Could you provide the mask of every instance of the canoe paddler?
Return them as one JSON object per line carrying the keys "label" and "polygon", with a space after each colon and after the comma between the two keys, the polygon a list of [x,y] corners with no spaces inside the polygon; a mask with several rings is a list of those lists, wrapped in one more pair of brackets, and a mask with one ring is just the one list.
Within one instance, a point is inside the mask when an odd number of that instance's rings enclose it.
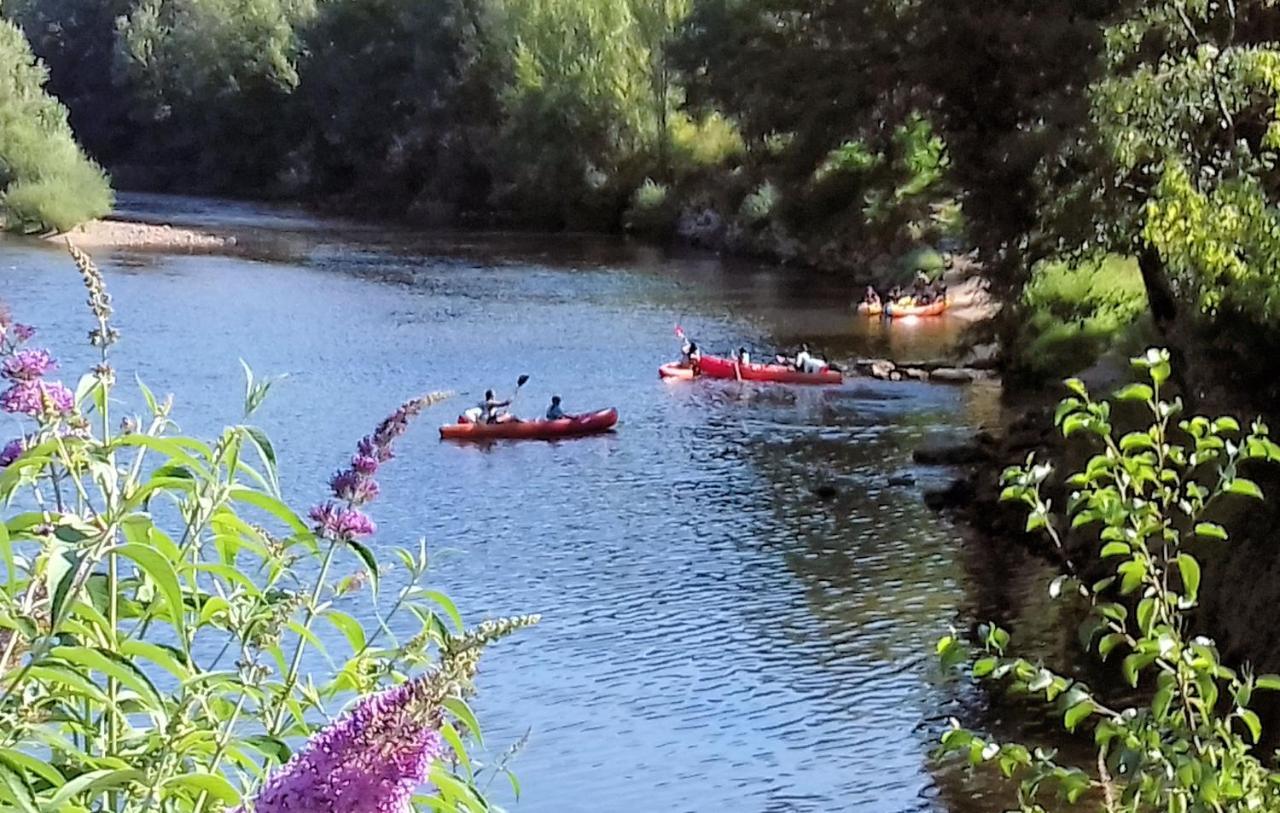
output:
{"label": "canoe paddler", "polygon": [[685,367],[696,367],[700,359],[700,350],[696,344],[687,337],[685,337],[681,349],[681,364]]}
{"label": "canoe paddler", "polygon": [[829,365],[823,360],[812,355],[809,350],[807,344],[802,344],[801,349],[794,360],[794,366],[797,371],[805,373],[819,373],[826,369]]}
{"label": "canoe paddler", "polygon": [[560,420],[567,417],[561,406],[561,398],[558,394],[551,397],[550,405],[546,412],[545,416],[547,420]]}
{"label": "canoe paddler", "polygon": [[512,404],[510,400],[502,401],[498,401],[493,390],[490,389],[485,392],[484,400],[478,405],[481,411],[481,415],[483,422],[489,424],[498,423],[508,415],[503,411]]}

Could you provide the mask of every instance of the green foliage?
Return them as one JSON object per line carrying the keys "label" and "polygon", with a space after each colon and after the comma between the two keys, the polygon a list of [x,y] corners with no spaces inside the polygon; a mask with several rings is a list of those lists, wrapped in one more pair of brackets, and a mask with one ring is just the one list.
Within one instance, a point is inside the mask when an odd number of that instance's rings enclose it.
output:
{"label": "green foliage", "polygon": [[761,225],[770,218],[778,204],[780,195],[776,187],[771,182],[767,181],[758,186],[754,191],[745,197],[741,203],[738,214],[742,221],[753,226]]}
{"label": "green foliage", "polygon": [[669,188],[650,179],[646,179],[633,193],[630,204],[624,217],[625,226],[630,231],[657,236],[668,234],[672,228],[675,211]]}
{"label": "green foliage", "polygon": [[135,121],[145,138],[145,163],[171,164],[177,175],[211,189],[259,189],[272,180],[286,152],[296,142],[286,100],[299,83],[298,62],[303,48],[299,29],[315,16],[315,0],[142,0],[117,24],[121,77],[128,83],[137,107]]}
{"label": "green foliage", "polygon": [[669,129],[674,170],[683,174],[722,168],[744,155],[746,147],[741,135],[733,121],[715,111],[696,119],[684,113],[676,113],[671,116]]}
{"label": "green foliage", "polygon": [[7,228],[22,231],[66,230],[109,211],[113,200],[104,173],[79,150],[68,127],[66,109],[43,91],[45,72],[35,59],[20,29],[6,21],[0,21],[0,219]]}
{"label": "green foliage", "polygon": [[1145,287],[1135,261],[1129,258],[1108,256],[1071,264],[1064,262],[1046,262],[1037,266],[1021,297],[1017,312],[1021,326],[1015,346],[1021,348],[1014,363],[1022,372],[1040,378],[1076,372],[1086,367],[1113,347],[1114,343],[1135,325],[1148,308]]}
{"label": "green foliage", "polygon": [[[1280,689],[1280,678],[1226,668],[1212,640],[1191,634],[1190,613],[1197,607],[1202,568],[1190,545],[1197,536],[1220,545],[1228,532],[1207,518],[1209,508],[1218,498],[1261,499],[1261,489],[1244,475],[1243,466],[1253,461],[1280,462],[1280,450],[1260,421],[1243,431],[1234,418],[1183,418],[1180,399],[1164,400],[1161,393],[1172,372],[1168,352],[1153,349],[1133,361],[1144,379],[1117,391],[1113,401],[1140,404],[1150,412],[1150,427],[1118,437],[1112,423],[1112,402],[1094,401],[1078,380],[1066,382],[1073,394],[1059,405],[1055,419],[1064,436],[1088,438],[1096,452],[1083,469],[1066,479],[1072,492],[1062,519],[1041,492],[1052,468],[1033,459],[1005,473],[1003,498],[1028,506],[1027,531],[1044,531],[1060,548],[1066,525],[1095,539],[1097,555],[1111,573],[1100,581],[1081,580],[1073,567],[1049,586],[1051,596],[1078,594],[1091,605],[1085,639],[1100,659],[1117,666],[1126,684],[1151,688],[1150,700],[1115,708],[1084,683],[1009,653],[1010,635],[996,627],[985,626],[971,672],[978,679],[1006,681],[1020,691],[1045,701],[1067,730],[1091,729],[1097,750],[1096,766],[1063,766],[1052,753],[1018,744],[990,741],[955,724],[943,737],[943,751],[963,753],[973,764],[991,763],[1019,782],[1019,810],[1040,812],[1054,792],[1072,803],[1091,790],[1101,796],[1104,810],[1160,813],[1271,810],[1280,805],[1280,777],[1255,752],[1262,733],[1260,718],[1250,707],[1255,692]],[[964,647],[951,635],[937,646],[945,664],[966,661]]]}
{"label": "green foliage", "polygon": [[[278,487],[276,450],[263,432],[247,422],[273,382],[248,380],[244,421],[207,440],[177,433],[172,397],[160,399],[142,385],[137,415],[124,414],[107,350],[117,339],[101,276],[87,257],[75,251],[98,323],[91,336],[101,358],[78,385],[74,409],[45,408],[32,421],[17,459],[0,468],[0,499],[6,507],[0,537],[0,807],[28,810],[202,813],[235,806],[339,708],[358,696],[421,674],[432,674],[441,700],[435,709],[458,774],[437,765],[433,800],[415,810],[480,811],[488,809],[465,744],[480,734],[467,702],[479,646],[537,620],[527,617],[487,623],[469,632],[449,598],[427,586],[427,549],[387,551],[385,562],[355,537],[313,527],[285,503]],[[0,331],[0,356],[17,352],[14,331]],[[366,622],[347,613],[357,592]]]}

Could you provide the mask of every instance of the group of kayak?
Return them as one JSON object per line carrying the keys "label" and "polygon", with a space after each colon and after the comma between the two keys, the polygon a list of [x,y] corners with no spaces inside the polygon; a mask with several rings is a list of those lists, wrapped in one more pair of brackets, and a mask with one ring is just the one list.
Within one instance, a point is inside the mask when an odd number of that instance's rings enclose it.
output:
{"label": "group of kayak", "polygon": [[858,306],[859,312],[869,316],[884,316],[890,318],[900,318],[910,316],[924,317],[941,315],[948,308],[947,287],[941,280],[931,282],[922,271],[916,277],[910,290],[904,290],[899,286],[893,287],[883,299],[873,286],[867,286],[862,302]]}
{"label": "group of kayak", "polygon": [[699,377],[734,380],[802,384],[840,384],[843,379],[842,370],[811,353],[807,345],[803,345],[795,357],[776,356],[776,363],[753,363],[748,352],[740,347],[730,358],[703,354],[698,346],[678,330],[678,334],[683,340],[680,360],[662,365],[658,374],[665,379],[691,379]]}
{"label": "group of kayak", "polygon": [[[579,414],[569,414],[564,411],[561,396],[553,396],[542,419],[522,420],[511,414],[510,407],[529,376],[521,375],[517,382],[515,394],[501,401],[492,390],[486,390],[483,401],[459,415],[456,422],[440,427],[440,435],[445,440],[554,439],[580,437],[609,431],[618,423],[618,411],[612,408]],[[677,327],[677,334],[683,341],[680,360],[663,365],[658,369],[661,378],[689,380],[700,377],[718,379],[796,384],[840,384],[844,378],[841,369],[811,353],[805,344],[794,357],[776,356],[776,363],[754,363],[745,348],[739,348],[730,358],[707,355]]]}

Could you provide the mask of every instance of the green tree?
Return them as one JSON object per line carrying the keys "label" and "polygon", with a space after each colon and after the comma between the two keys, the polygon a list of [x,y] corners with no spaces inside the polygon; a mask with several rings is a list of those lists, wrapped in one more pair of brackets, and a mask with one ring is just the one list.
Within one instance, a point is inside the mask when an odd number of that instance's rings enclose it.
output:
{"label": "green tree", "polygon": [[485,209],[490,189],[489,162],[498,121],[497,85],[500,68],[482,42],[489,15],[487,0],[333,0],[322,5],[317,19],[303,32],[307,55],[299,65],[300,81],[295,97],[299,115],[307,124],[305,141],[288,162],[305,175],[302,185],[320,195],[375,202],[383,213],[401,214],[408,207],[443,208],[446,216]]}
{"label": "green tree", "polygon": [[145,137],[139,154],[147,161],[164,163],[189,184],[211,189],[262,190],[271,186],[284,154],[296,141],[297,124],[286,101],[299,80],[297,67],[302,45],[299,28],[315,16],[315,0],[141,0],[129,15],[119,21],[118,39],[123,77],[133,89],[138,105],[133,115]]}
{"label": "green tree", "polygon": [[[1019,811],[1043,813],[1052,793],[1074,802],[1093,788],[1105,811],[1137,813],[1239,812],[1278,809],[1280,778],[1257,753],[1263,724],[1251,705],[1256,690],[1280,691],[1280,677],[1228,668],[1211,639],[1195,633],[1192,615],[1200,599],[1201,567],[1193,542],[1197,539],[1220,545],[1229,538],[1226,529],[1212,521],[1211,505],[1220,498],[1262,499],[1261,489],[1246,476],[1250,463],[1280,461],[1280,450],[1260,420],[1244,431],[1234,418],[1183,417],[1181,400],[1163,396],[1172,372],[1168,351],[1152,350],[1133,361],[1146,379],[1117,391],[1114,401],[1143,405],[1152,421],[1145,430],[1119,435],[1112,422],[1112,403],[1094,400],[1077,379],[1066,382],[1073,394],[1058,407],[1056,420],[1064,436],[1088,438],[1095,452],[1083,469],[1066,480],[1072,491],[1065,518],[1056,517],[1042,489],[1053,468],[1033,460],[1006,472],[1004,497],[1028,506],[1027,531],[1043,530],[1059,548],[1068,526],[1096,540],[1093,550],[1107,574],[1102,579],[1086,578],[1073,567],[1049,586],[1053,597],[1078,595],[1089,604],[1088,648],[1104,661],[1115,657],[1126,684],[1151,688],[1150,696],[1116,707],[1080,680],[1055,673],[1044,665],[1009,655],[1010,634],[993,626],[982,630],[983,653],[970,667],[975,678],[1009,681],[1016,689],[1051,704],[1068,730],[1091,727],[1098,754],[1094,765],[1063,765],[1053,753],[1015,743],[994,742],[955,725],[943,736],[944,749],[965,754],[973,764],[991,763],[1019,781]],[[947,664],[965,660],[964,648],[951,636],[937,647]]]}
{"label": "green tree", "polygon": [[0,20],[0,206],[0,217],[8,229],[27,231],[65,230],[110,211],[112,196],[105,174],[79,149],[68,126],[66,109],[43,90],[46,76],[44,68],[36,60],[22,32],[10,22]]}

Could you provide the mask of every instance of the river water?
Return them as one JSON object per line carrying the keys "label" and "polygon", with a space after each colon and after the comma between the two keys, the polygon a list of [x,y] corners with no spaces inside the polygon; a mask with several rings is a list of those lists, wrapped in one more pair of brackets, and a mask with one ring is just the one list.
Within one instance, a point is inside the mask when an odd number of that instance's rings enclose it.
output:
{"label": "river water", "polygon": [[[677,321],[708,350],[786,348],[804,340],[837,360],[873,354],[928,358],[958,330],[946,321],[880,328],[853,316],[847,287],[836,280],[698,255],[672,256],[610,238],[407,233],[314,220],[298,213],[210,201],[140,197],[123,200],[127,213],[249,233],[237,251],[219,257],[100,252],[123,336],[115,362],[124,382],[137,375],[158,392],[174,392],[183,429],[207,434],[240,417],[243,359],[261,374],[288,374],[258,418],[277,443],[286,493],[297,506],[322,496],[326,474],[344,462],[356,440],[407,396],[439,388],[465,394],[419,420],[384,473],[375,546],[413,545],[424,535],[434,552],[434,577],[472,621],[498,614],[541,612],[543,624],[495,647],[486,657],[477,704],[494,755],[529,733],[515,764],[524,792],[518,803],[497,792],[516,811],[986,811],[1003,801],[987,780],[971,781],[929,755],[949,715],[997,732],[1014,724],[968,682],[942,677],[931,656],[937,636],[993,615],[1013,622],[1020,635],[1044,643],[1060,638],[1043,603],[1043,568],[965,534],[922,506],[921,490],[945,482],[946,472],[913,465],[910,452],[921,444],[957,439],[1000,420],[995,390],[859,380],[831,389],[659,381],[655,368],[675,356]],[[0,294],[21,320],[37,323],[69,371],[89,363],[82,289],[66,254],[42,243],[0,242]],[[525,372],[516,412],[539,413],[554,392],[570,411],[617,405],[623,422],[613,435],[566,442],[466,446],[439,442],[435,428],[491,386],[506,394]]]}

